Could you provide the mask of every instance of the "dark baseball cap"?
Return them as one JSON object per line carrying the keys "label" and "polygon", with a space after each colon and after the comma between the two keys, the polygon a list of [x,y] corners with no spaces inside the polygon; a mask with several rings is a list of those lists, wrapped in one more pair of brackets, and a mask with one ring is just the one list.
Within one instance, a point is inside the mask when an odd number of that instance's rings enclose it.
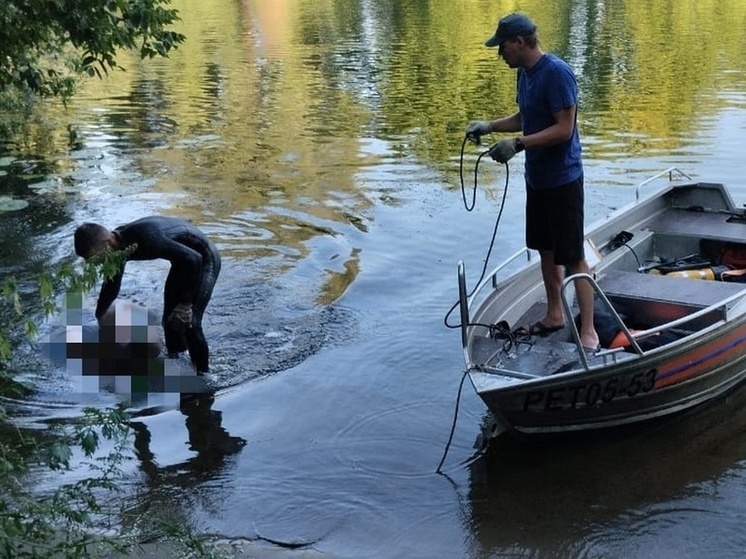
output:
{"label": "dark baseball cap", "polygon": [[503,17],[499,22],[495,34],[484,43],[488,47],[493,47],[498,46],[506,40],[520,36],[529,36],[536,32],[537,27],[529,17],[521,13],[512,13]]}

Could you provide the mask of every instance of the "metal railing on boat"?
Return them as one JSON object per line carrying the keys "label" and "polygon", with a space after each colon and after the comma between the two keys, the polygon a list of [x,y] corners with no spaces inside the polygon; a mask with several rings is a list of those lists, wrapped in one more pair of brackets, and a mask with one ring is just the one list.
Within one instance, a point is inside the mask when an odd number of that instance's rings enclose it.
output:
{"label": "metal railing on boat", "polygon": [[462,337],[462,344],[464,348],[466,347],[467,335],[467,328],[470,322],[470,315],[469,310],[478,294],[486,285],[490,284],[493,289],[497,287],[497,274],[514,261],[525,255],[527,263],[532,260],[532,253],[530,248],[523,247],[498,264],[494,269],[475,286],[471,294],[467,294],[466,281],[465,265],[463,261],[459,261],[457,271],[458,279],[459,301]]}
{"label": "metal railing on boat", "polygon": [[[679,318],[645,330],[633,333],[629,330],[616,310],[593,276],[586,273],[578,273],[567,277],[563,281],[561,289],[561,298],[566,321],[569,325],[571,334],[579,352],[581,362],[586,370],[590,369],[587,355],[583,348],[579,331],[573,317],[573,313],[566,292],[567,286],[577,280],[589,282],[596,294],[608,310],[626,337],[635,353],[643,357],[646,353],[636,341],[668,330],[677,328],[721,308],[725,308],[729,303],[746,297],[746,288],[713,304]],[[597,355],[602,356],[616,353],[623,348],[618,348],[598,352]],[[727,319],[727,308],[724,317]]]}
{"label": "metal railing on boat", "polygon": [[664,176],[668,175],[669,182],[673,181],[674,174],[677,174],[689,180],[692,180],[690,176],[676,167],[671,167],[641,182],[636,188],[636,201],[639,201],[641,189],[646,185]]}

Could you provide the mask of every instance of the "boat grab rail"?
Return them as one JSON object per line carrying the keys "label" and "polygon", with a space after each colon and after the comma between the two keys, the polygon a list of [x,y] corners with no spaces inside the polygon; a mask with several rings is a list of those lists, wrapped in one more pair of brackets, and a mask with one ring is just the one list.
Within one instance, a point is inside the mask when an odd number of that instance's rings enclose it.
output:
{"label": "boat grab rail", "polygon": [[[572,336],[580,355],[581,361],[586,371],[590,369],[587,355],[583,348],[578,329],[573,317],[571,308],[567,299],[566,290],[567,286],[577,280],[583,280],[588,281],[596,293],[615,319],[636,353],[640,356],[644,356],[646,352],[641,349],[637,340],[659,333],[663,331],[676,328],[686,323],[712,312],[717,309],[725,306],[731,302],[746,297],[746,288],[709,306],[682,317],[648,329],[632,334],[616,311],[608,298],[591,274],[585,273],[576,273],[564,279],[561,288],[561,298],[566,321],[569,325]],[[611,350],[603,353],[613,353],[618,350]]]}
{"label": "boat grab rail", "polygon": [[471,294],[467,294],[465,272],[465,265],[462,260],[458,262],[457,273],[459,293],[459,302],[462,336],[462,345],[466,348],[467,338],[467,327],[469,326],[470,316],[469,310],[472,306],[478,295],[485,286],[490,284],[493,289],[497,287],[497,274],[504,268],[523,255],[525,255],[528,263],[532,258],[532,251],[527,247],[523,247],[508,257],[499,264],[486,276],[476,285]]}
{"label": "boat grab rail", "polygon": [[[493,289],[497,284],[497,274],[515,260],[525,254],[527,262],[530,262],[532,258],[532,251],[527,247],[523,247],[504,260],[493,269],[483,283],[486,283],[487,279],[491,279]],[[481,286],[481,284],[475,291],[475,294]]]}
{"label": "boat grab rail", "polygon": [[461,325],[462,348],[466,348],[467,344],[467,328],[470,321],[469,314],[469,301],[466,288],[465,266],[463,261],[459,261],[458,264],[457,274],[459,299],[459,305]]}
{"label": "boat grab rail", "polygon": [[673,180],[674,173],[684,177],[689,180],[693,180],[690,176],[676,167],[671,167],[641,182],[636,188],[636,201],[639,201],[641,189],[646,185],[666,175],[668,175],[669,182]]}
{"label": "boat grab rail", "polygon": [[[476,285],[468,299],[469,307],[476,298],[477,294],[488,284],[494,289],[497,285],[497,274],[503,269],[523,255],[525,255],[527,263],[532,261],[532,250],[524,246],[524,247],[512,254],[504,260],[493,269]],[[461,266],[463,262],[459,262],[459,266]]]}
{"label": "boat grab rail", "polygon": [[470,318],[469,310],[472,306],[478,295],[486,285],[490,284],[492,289],[495,289],[497,285],[497,274],[515,260],[524,255],[529,263],[532,259],[532,250],[525,246],[509,256],[499,264],[475,286],[471,294],[467,294],[465,265],[463,261],[458,262],[457,272],[459,295],[459,302],[462,336],[462,344],[465,349],[467,342],[467,327],[469,326]]}

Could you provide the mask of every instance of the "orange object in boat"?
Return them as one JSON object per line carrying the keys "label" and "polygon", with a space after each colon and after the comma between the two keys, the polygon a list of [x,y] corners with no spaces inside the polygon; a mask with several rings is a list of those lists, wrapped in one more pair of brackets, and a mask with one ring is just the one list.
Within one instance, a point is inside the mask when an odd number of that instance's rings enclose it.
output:
{"label": "orange object in boat", "polygon": [[[609,349],[621,348],[631,345],[629,340],[623,331],[620,330],[614,337],[609,345]],[[629,329],[629,332],[633,335],[643,330],[637,330]]]}

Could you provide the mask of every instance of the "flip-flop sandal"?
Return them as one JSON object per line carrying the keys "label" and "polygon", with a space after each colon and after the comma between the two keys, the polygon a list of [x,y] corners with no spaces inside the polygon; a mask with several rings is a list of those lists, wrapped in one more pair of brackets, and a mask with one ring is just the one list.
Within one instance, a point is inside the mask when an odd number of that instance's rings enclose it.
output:
{"label": "flip-flop sandal", "polygon": [[526,326],[522,326],[517,329],[514,334],[544,337],[552,333],[562,330],[565,325],[555,326],[547,326],[540,321],[536,321],[536,322],[527,327]]}
{"label": "flip-flop sandal", "polygon": [[596,355],[601,349],[601,348],[600,344],[594,348],[583,346],[582,347],[583,352],[585,353],[587,357],[592,357]]}

